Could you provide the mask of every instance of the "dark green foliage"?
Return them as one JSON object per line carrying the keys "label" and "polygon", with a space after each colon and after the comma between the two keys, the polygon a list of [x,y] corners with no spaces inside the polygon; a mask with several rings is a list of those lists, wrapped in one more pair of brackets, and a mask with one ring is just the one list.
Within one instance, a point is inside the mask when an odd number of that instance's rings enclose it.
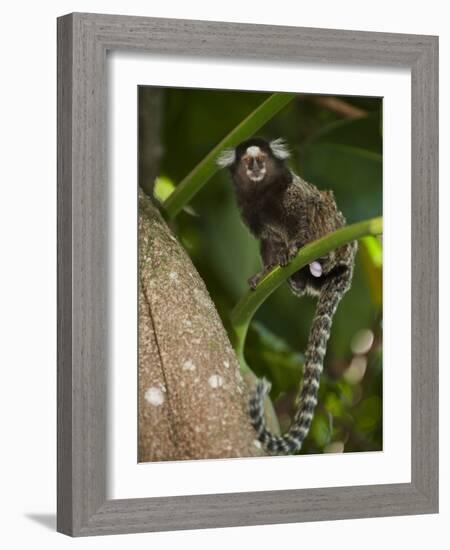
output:
{"label": "dark green foliage", "polygon": [[[365,451],[382,449],[382,334],[380,240],[373,237],[360,245],[352,288],[343,300],[336,315],[328,350],[317,410],[310,433],[301,453],[322,452],[326,450]],[[364,111],[357,117],[346,117],[307,96],[299,96],[262,128],[258,135],[271,139],[282,136],[286,138],[292,151],[291,167],[319,188],[333,190],[340,208],[350,223],[382,215],[382,100],[377,98],[339,97],[347,104]],[[187,250],[206,284],[227,329],[231,310],[248,289],[247,279],[259,269],[258,247],[241,222],[227,172],[218,172],[201,190],[190,203],[196,215],[182,211],[173,223],[174,230]],[[236,125],[271,94],[264,93],[176,89],[166,89],[163,98],[161,175],[169,179],[176,186],[197,163]],[[258,310],[248,335],[245,352],[247,361],[256,374],[272,381],[272,394],[282,428],[289,424],[303,369],[302,359],[315,304],[311,298],[296,299],[284,284]],[[361,329],[370,331],[373,342],[364,348],[352,350],[352,341]]]}

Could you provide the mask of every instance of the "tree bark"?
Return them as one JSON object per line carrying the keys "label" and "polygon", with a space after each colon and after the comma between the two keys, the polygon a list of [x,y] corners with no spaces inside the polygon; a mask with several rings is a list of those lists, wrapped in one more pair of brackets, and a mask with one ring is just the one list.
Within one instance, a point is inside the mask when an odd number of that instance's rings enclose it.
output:
{"label": "tree bark", "polygon": [[139,462],[172,460],[259,456],[264,454],[249,421],[247,409],[248,389],[240,374],[238,362],[222,323],[205,286],[187,254],[175,238],[152,203],[141,192],[139,200],[139,455]]}

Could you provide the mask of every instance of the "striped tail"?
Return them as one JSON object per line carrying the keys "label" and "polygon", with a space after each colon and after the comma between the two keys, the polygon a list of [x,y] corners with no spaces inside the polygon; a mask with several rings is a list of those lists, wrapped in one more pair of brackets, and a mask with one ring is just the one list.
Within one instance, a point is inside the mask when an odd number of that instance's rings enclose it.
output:
{"label": "striped tail", "polygon": [[272,454],[292,454],[300,450],[303,442],[309,431],[318,399],[319,386],[327,344],[330,335],[333,317],[340,301],[350,286],[352,275],[351,267],[325,283],[320,292],[309,336],[308,346],[305,355],[305,364],[304,375],[299,397],[299,407],[295,415],[294,420],[288,432],[280,437],[268,431],[264,415],[264,398],[270,390],[270,384],[264,379],[258,382],[255,392],[250,400],[250,416],[251,422],[263,447]]}

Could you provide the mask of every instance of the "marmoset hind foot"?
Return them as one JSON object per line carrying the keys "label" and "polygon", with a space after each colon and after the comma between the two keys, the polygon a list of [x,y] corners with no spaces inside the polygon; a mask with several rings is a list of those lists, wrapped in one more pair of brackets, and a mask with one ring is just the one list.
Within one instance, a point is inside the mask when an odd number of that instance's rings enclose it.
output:
{"label": "marmoset hind foot", "polygon": [[[263,277],[277,265],[285,266],[292,261],[301,247],[345,225],[345,218],[338,209],[332,192],[320,190],[294,173],[286,164],[289,152],[283,140],[278,139],[268,142],[261,138],[252,138],[241,143],[236,148],[224,150],[217,160],[218,165],[229,169],[242,219],[259,243],[263,270],[249,279],[249,286],[254,289]],[[300,390],[298,407],[288,432],[280,437],[267,431],[263,403],[271,385],[265,380],[259,381],[249,404],[250,419],[259,439],[267,451],[274,454],[291,454],[299,451],[309,431],[317,402],[320,379],[333,317],[340,301],[351,285],[357,244],[353,241],[312,262],[292,275],[287,281],[292,291],[297,297],[307,294],[317,297],[316,311],[310,330],[305,357],[304,375]]]}

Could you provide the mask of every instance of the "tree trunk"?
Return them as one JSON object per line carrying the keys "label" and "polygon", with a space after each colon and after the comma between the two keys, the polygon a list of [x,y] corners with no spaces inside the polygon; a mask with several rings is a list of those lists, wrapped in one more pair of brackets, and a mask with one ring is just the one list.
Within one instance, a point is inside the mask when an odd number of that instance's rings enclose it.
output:
{"label": "tree trunk", "polygon": [[259,456],[264,454],[249,421],[247,409],[248,389],[240,374],[238,362],[218,314],[203,282],[185,251],[172,234],[157,210],[141,192],[139,202],[139,462],[151,461]]}

